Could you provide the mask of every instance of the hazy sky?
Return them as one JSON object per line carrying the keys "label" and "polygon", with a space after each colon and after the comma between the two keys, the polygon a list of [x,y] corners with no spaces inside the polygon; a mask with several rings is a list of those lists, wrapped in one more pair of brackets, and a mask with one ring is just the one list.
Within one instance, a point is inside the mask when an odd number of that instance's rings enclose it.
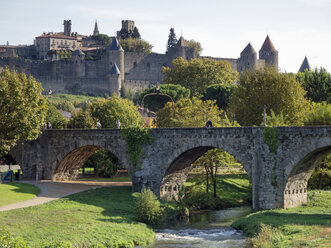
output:
{"label": "hazy sky", "polygon": [[100,32],[112,36],[121,28],[121,20],[134,20],[143,38],[152,44],[154,52],[164,53],[166,45],[170,27],[174,27],[178,38],[182,34],[185,39],[193,39],[200,42],[203,48],[202,55],[207,56],[233,58],[238,58],[246,45],[251,42],[255,50],[259,51],[268,33],[274,45],[279,52],[279,66],[282,71],[297,72],[306,54],[312,67],[324,67],[331,73],[331,0],[199,0],[169,0],[165,1],[153,0],[48,0],[1,0],[0,29],[0,44],[5,44],[8,40],[11,45],[22,44],[32,44],[35,37],[44,32],[56,32],[63,31],[63,19],[72,19],[72,31],[87,35],[92,34],[96,18]]}

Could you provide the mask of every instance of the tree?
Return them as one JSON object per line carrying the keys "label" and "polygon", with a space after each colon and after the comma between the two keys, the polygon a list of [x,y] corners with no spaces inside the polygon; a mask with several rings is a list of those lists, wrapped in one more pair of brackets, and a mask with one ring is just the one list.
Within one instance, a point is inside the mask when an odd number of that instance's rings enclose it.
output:
{"label": "tree", "polygon": [[303,88],[307,91],[307,97],[311,100],[315,102],[319,102],[326,101],[327,103],[331,103],[331,74],[326,71],[326,69],[321,67],[319,70],[316,67],[314,71],[306,70],[304,73],[298,72],[296,77],[299,82],[302,83]]}
{"label": "tree", "polygon": [[234,93],[230,99],[229,110],[233,118],[238,121],[240,125],[248,126],[253,125],[260,125],[263,120],[263,110],[265,105],[267,114],[270,115],[272,109],[277,116],[282,112],[291,125],[297,125],[302,122],[302,118],[308,106],[308,102],[305,98],[305,92],[300,83],[296,81],[294,76],[289,74],[278,73],[274,68],[268,67],[262,70],[256,70],[246,71],[241,74],[237,90]]}
{"label": "tree", "polygon": [[219,108],[224,110],[227,109],[230,97],[233,93],[237,87],[235,84],[217,84],[209,86],[203,91],[201,100],[216,100],[216,103]]}
{"label": "tree", "polygon": [[90,112],[87,108],[86,110],[81,110],[75,113],[74,114],[71,118],[68,125],[69,128],[79,128],[88,129],[92,129],[96,128],[96,120],[93,118],[92,117]]}
{"label": "tree", "polygon": [[168,52],[170,48],[174,47],[174,45],[175,47],[178,41],[175,33],[174,28],[170,28],[170,30],[167,43],[167,48],[166,52]]}
{"label": "tree", "polygon": [[105,34],[98,34],[100,35],[95,35],[91,36],[94,41],[95,39],[96,45],[107,47],[111,44],[112,40],[112,38]]}
{"label": "tree", "polygon": [[135,127],[140,126],[138,127],[143,127],[143,121],[141,116],[137,109],[134,105],[132,101],[125,99],[119,97],[114,94],[111,98],[107,99],[102,99],[94,101],[89,108],[91,112],[92,117],[96,119],[100,120],[101,124],[103,128],[116,128],[116,121],[120,120],[122,128]]}
{"label": "tree", "polygon": [[163,67],[163,72],[165,76],[163,83],[170,84],[178,84],[183,86],[191,90],[191,97],[195,96],[199,97],[206,88],[211,85],[215,84],[219,84],[232,83],[236,81],[238,73],[233,71],[229,63],[225,61],[217,61],[209,59],[192,59],[188,61],[180,57],[174,60],[173,61],[173,67]]}
{"label": "tree", "polygon": [[66,119],[63,116],[57,109],[53,103],[48,102],[48,107],[46,119],[47,124],[48,122],[51,123],[53,129],[62,129],[66,127],[67,123]]}
{"label": "tree", "polygon": [[18,141],[32,140],[37,138],[41,132],[43,124],[44,124],[47,110],[46,100],[42,95],[43,88],[40,83],[35,80],[32,76],[27,77],[24,73],[19,73],[15,71],[11,71],[7,68],[0,73],[0,157],[8,152],[16,143]]}
{"label": "tree", "polygon": [[134,27],[133,33],[132,34],[132,38],[135,39],[140,39],[141,37],[141,36],[137,27]]}
{"label": "tree", "polygon": [[326,102],[321,102],[323,103],[312,103],[310,111],[308,111],[304,117],[304,124],[305,126],[322,125],[331,125],[331,104],[327,104]]}
{"label": "tree", "polygon": [[[190,90],[189,90],[184,87],[179,85],[167,84],[161,84],[160,87],[159,93],[166,94],[170,96],[158,95],[153,95],[147,96],[144,100],[144,107],[146,106],[149,110],[153,111],[157,111],[164,107],[165,104],[170,101],[171,103],[171,99],[172,97],[173,101],[178,101],[179,99],[186,98],[190,97]],[[151,88],[146,89],[139,95],[139,99],[141,102],[145,95],[156,92],[156,87]]]}
{"label": "tree", "polygon": [[192,40],[187,40],[186,42],[189,47],[194,48],[194,51],[195,57],[200,57],[201,53],[203,49],[200,42],[194,41],[196,40],[190,39]]}
{"label": "tree", "polygon": [[207,120],[211,120],[212,124],[216,127],[237,125],[229,121],[223,111],[218,109],[214,101],[209,100],[207,101],[203,101],[196,98],[190,99],[185,98],[178,100],[173,106],[172,102],[167,102],[164,108],[163,108],[157,112],[157,121],[158,127],[204,127]]}
{"label": "tree", "polygon": [[217,198],[217,173],[219,169],[224,168],[228,168],[236,166],[238,166],[238,162],[237,161],[233,156],[221,149],[216,148],[208,151],[194,162],[194,166],[197,166],[205,168],[206,174],[206,193],[210,192],[209,191],[209,177],[210,175],[212,181],[213,187],[213,196]]}
{"label": "tree", "polygon": [[121,39],[119,42],[123,49],[127,52],[132,52],[147,53],[151,53],[152,51],[153,46],[151,44],[144,40],[135,38],[128,38],[126,39]]}

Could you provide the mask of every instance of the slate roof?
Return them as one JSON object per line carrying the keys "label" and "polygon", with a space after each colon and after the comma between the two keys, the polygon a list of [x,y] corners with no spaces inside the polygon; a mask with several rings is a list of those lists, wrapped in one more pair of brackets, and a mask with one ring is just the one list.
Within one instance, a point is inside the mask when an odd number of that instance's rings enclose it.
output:
{"label": "slate roof", "polygon": [[43,34],[35,38],[51,38],[64,39],[73,40],[77,40],[77,38],[70,36],[68,36],[60,34],[54,33],[56,34],[52,33],[54,34]]}
{"label": "slate roof", "polygon": [[108,48],[108,50],[115,51],[119,50],[123,50],[116,37],[112,37],[112,42]]}
{"label": "slate roof", "polygon": [[240,54],[256,54],[256,52],[254,48],[252,47],[251,43],[249,43]]}
{"label": "slate roof", "polygon": [[311,67],[308,60],[306,56],[305,57],[300,67],[299,72],[304,72],[305,70],[306,69],[311,70]]}
{"label": "slate roof", "polygon": [[111,75],[120,75],[120,71],[116,64],[116,62],[112,67],[109,73]]}
{"label": "slate roof", "polygon": [[260,50],[261,51],[274,51],[278,52],[277,51],[275,48],[268,35],[267,36]]}
{"label": "slate roof", "polygon": [[84,53],[79,49],[75,50],[73,53],[72,51],[72,55],[85,55],[85,53]]}

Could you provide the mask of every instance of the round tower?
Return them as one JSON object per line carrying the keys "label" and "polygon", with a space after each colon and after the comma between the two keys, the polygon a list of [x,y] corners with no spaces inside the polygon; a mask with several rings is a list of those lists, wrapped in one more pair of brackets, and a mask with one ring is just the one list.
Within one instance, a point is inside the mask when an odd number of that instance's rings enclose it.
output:
{"label": "round tower", "polygon": [[74,64],[74,75],[77,77],[84,77],[85,75],[85,55],[81,50],[77,49],[72,54],[72,60]]}
{"label": "round tower", "polygon": [[121,80],[124,80],[124,51],[118,41],[116,37],[112,37],[112,42],[108,48],[107,50],[108,58],[109,68],[112,68],[115,63],[119,67],[121,78]]}
{"label": "round tower", "polygon": [[259,59],[261,59],[265,60],[265,64],[267,65],[271,65],[272,66],[278,70],[278,52],[275,48],[270,39],[268,35],[267,36],[259,52]]}
{"label": "round tower", "polygon": [[257,54],[255,50],[252,46],[251,43],[249,43],[240,54],[240,58],[238,60],[237,65],[238,71],[239,73],[245,70],[250,70],[255,68],[257,63]]}
{"label": "round tower", "polygon": [[108,74],[109,89],[110,89],[111,94],[115,93],[119,96],[120,96],[121,82],[122,82],[121,77],[121,73],[116,64],[115,62],[112,67]]}

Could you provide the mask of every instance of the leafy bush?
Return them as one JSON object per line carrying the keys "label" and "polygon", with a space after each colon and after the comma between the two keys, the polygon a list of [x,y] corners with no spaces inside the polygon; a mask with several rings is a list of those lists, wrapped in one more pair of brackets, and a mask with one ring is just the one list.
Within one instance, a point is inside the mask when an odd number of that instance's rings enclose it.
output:
{"label": "leafy bush", "polygon": [[19,238],[13,238],[11,234],[0,227],[0,247],[9,248],[27,248],[27,247],[23,239]]}
{"label": "leafy bush", "polygon": [[140,194],[138,196],[136,200],[135,214],[138,221],[153,225],[159,224],[163,219],[163,215],[164,209],[160,207],[160,202],[155,195],[150,189],[146,189],[144,188]]}
{"label": "leafy bush", "polygon": [[311,189],[330,189],[331,187],[331,154],[330,154],[322,160],[317,166],[313,172],[308,182],[308,188]]}
{"label": "leafy bush", "polygon": [[323,103],[313,103],[311,107],[311,109],[305,116],[304,121],[304,125],[306,126],[319,125],[331,125],[331,104],[327,104],[326,102],[321,102]]}

